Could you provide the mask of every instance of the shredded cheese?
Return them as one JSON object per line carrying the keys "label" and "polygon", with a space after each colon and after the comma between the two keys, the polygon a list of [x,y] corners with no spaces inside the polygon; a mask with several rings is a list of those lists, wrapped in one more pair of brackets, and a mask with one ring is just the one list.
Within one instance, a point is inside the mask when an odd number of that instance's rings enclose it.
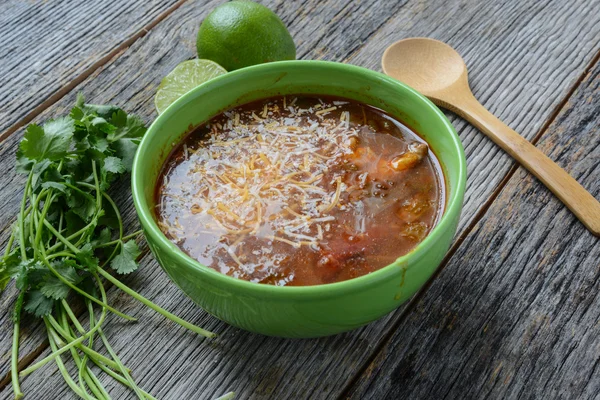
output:
{"label": "shredded cheese", "polygon": [[315,112],[315,115],[320,115],[329,113],[336,110],[337,108],[338,107],[334,106],[332,107],[331,107]]}
{"label": "shredded cheese", "polygon": [[[285,243],[297,249],[305,245],[317,250],[335,217],[328,215],[336,206],[343,211],[342,194],[344,188],[343,171],[338,168],[345,156],[353,152],[350,139],[357,136],[357,128],[350,126],[350,113],[346,111],[334,113],[339,107],[326,102],[309,106],[296,104],[298,97],[288,102],[284,96],[280,103],[265,103],[261,111],[241,108],[227,112],[207,125],[208,134],[192,146],[196,150],[189,151],[184,145],[184,159],[178,167],[185,169],[186,180],[170,182],[165,174],[164,190],[159,207],[163,210],[169,207],[187,208],[189,218],[197,219],[197,224],[216,235],[221,235],[218,244],[207,250],[206,257],[214,257],[224,250],[239,267],[250,268],[244,256],[258,250],[246,250],[250,236]],[[186,237],[181,229],[161,221],[160,228],[176,240]]]}

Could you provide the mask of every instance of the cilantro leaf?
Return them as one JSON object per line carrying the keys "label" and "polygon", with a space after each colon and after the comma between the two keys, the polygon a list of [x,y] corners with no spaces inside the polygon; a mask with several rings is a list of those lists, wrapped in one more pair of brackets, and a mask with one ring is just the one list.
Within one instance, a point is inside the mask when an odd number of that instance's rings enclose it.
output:
{"label": "cilantro leaf", "polygon": [[39,290],[30,290],[25,296],[24,309],[28,312],[38,317],[42,317],[51,313],[55,301],[47,297]]}
{"label": "cilantro leaf", "polygon": [[114,132],[116,128],[115,126],[111,124],[105,119],[101,117],[96,117],[91,120],[91,125],[93,126],[100,131],[109,134]]}
{"label": "cilantro leaf", "polygon": [[64,219],[66,223],[66,230],[65,234],[68,236],[78,231],[86,226],[86,224],[80,216],[76,214],[73,210],[68,210],[64,215]]}
{"label": "cilantro leaf", "polygon": [[17,152],[17,159],[15,163],[15,169],[17,173],[24,174],[28,174],[35,163],[35,161],[30,159],[23,155],[21,150],[19,149]]}
{"label": "cilantro leaf", "polygon": [[108,142],[114,142],[123,139],[140,139],[145,134],[146,128],[143,122],[139,117],[132,115],[127,115],[124,111],[120,109],[112,115],[111,121],[116,127],[115,131],[107,136]]}
{"label": "cilantro leaf", "polygon": [[47,273],[43,265],[39,261],[31,260],[21,261],[18,266],[18,271],[15,276],[15,281],[16,287],[20,290],[26,290],[30,287],[35,287],[38,283],[42,281]]}
{"label": "cilantro leaf", "polygon": [[134,159],[139,143],[140,139],[120,139],[111,145],[115,152],[115,155],[121,159],[124,166],[127,172],[131,172]]}
{"label": "cilantro leaf", "polygon": [[40,161],[34,162],[32,170],[33,170],[32,185],[34,189],[37,189],[40,183],[43,179],[47,170],[55,163],[47,159],[45,159]]}
{"label": "cilantro leaf", "polygon": [[116,157],[111,156],[105,158],[103,167],[105,171],[116,174],[119,174],[125,172],[125,167],[120,159]]}
{"label": "cilantro leaf", "polygon": [[48,122],[44,124],[43,128],[36,124],[32,124],[27,127],[24,137],[20,144],[20,151],[19,156],[38,161],[43,159],[58,160],[64,157],[67,153],[70,147],[74,129],[73,120],[68,117],[62,117]]}
{"label": "cilantro leaf", "polygon": [[12,278],[13,278],[12,273],[5,268],[0,268],[0,291],[3,291],[6,287]]}
{"label": "cilantro leaf", "polygon": [[122,274],[128,274],[134,271],[138,268],[138,264],[136,260],[141,253],[137,244],[134,240],[130,240],[126,242],[121,244],[121,252],[111,261],[111,266],[117,273]]}
{"label": "cilantro leaf", "polygon": [[86,243],[79,251],[76,256],[80,262],[83,269],[90,271],[95,271],[99,265],[99,260],[94,255],[93,248],[91,243]]}
{"label": "cilantro leaf", "polygon": [[15,251],[6,257],[0,259],[0,291],[4,290],[11,279],[17,277],[20,271],[20,257],[16,251]]}
{"label": "cilantro leaf", "polygon": [[[66,298],[70,290],[70,287],[64,283],[57,277],[49,274],[41,285],[39,290],[47,297],[57,300]],[[77,285],[82,279],[77,273],[75,268],[68,266],[59,266],[54,269],[66,280],[72,284]]]}
{"label": "cilantro leaf", "polygon": [[107,138],[111,147],[114,151],[116,156],[122,159],[126,171],[131,171],[134,157],[141,138],[145,134],[146,130],[142,120],[135,116],[127,115],[124,111],[120,110],[112,115],[111,121],[117,128],[114,133],[108,135]]}
{"label": "cilantro leaf", "polygon": [[114,105],[98,105],[86,103],[80,107],[88,114],[96,114],[103,118],[108,119],[116,112],[121,109]]}
{"label": "cilantro leaf", "polygon": [[104,227],[95,237],[95,238],[90,241],[90,244],[94,247],[98,246],[100,245],[111,241],[111,228],[107,227]]}
{"label": "cilantro leaf", "polygon": [[[82,119],[85,115],[81,107],[77,102],[76,104],[71,110],[69,115],[72,119],[76,121],[76,123]],[[81,93],[77,96],[81,95]]]}
{"label": "cilantro leaf", "polygon": [[58,182],[46,181],[48,182],[43,182],[41,186],[43,188],[51,188],[59,190],[59,191],[65,193],[67,188],[65,184]]}
{"label": "cilantro leaf", "polygon": [[66,202],[69,208],[85,222],[89,222],[94,214],[96,210],[96,201],[93,197],[83,194],[79,192],[74,191],[66,198]]}

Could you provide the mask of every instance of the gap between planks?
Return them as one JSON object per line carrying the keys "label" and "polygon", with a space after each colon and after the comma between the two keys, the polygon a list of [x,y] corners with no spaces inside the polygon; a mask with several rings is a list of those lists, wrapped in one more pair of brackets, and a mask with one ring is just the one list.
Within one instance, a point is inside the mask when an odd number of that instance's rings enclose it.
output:
{"label": "gap between planks", "polygon": [[61,99],[87,78],[114,58],[121,56],[122,53],[139,39],[143,37],[152,29],[187,1],[188,0],[179,0],[169,8],[159,15],[138,31],[93,64],[60,89],[55,92],[40,104],[28,113],[20,120],[16,122],[0,135],[0,145],[12,134],[30,122],[45,110]]}
{"label": "gap between planks", "polygon": [[[366,373],[371,365],[375,360],[377,356],[390,341],[397,330],[442,271],[469,234],[483,217],[520,166],[521,164],[515,163],[506,174],[502,180],[494,191],[476,214],[473,219],[456,240],[434,273],[421,289],[410,299],[408,304],[401,312],[397,319],[387,331],[374,348],[372,353],[347,383],[337,398],[338,400],[349,399],[350,392],[362,375]],[[600,60],[600,51],[598,51],[584,69],[576,81],[572,85],[567,93],[554,109],[549,117],[531,141],[535,145],[539,141],[546,132],[591,70]]]}

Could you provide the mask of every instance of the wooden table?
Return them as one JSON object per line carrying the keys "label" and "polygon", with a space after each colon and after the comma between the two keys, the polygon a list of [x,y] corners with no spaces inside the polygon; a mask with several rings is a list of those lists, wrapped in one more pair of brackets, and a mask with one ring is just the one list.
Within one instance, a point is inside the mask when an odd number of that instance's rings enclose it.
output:
{"label": "wooden table", "polygon": [[[175,287],[145,248],[141,270],[125,278],[125,283],[175,313],[221,335],[211,342],[167,321],[113,288],[108,295],[114,306],[141,319],[136,325],[110,317],[105,332],[142,387],[161,399],[212,399],[233,389],[239,398],[308,399],[335,398],[372,399],[417,398],[600,398],[600,244],[549,191],[479,132],[448,112],[465,146],[469,173],[463,213],[455,243],[429,286],[393,313],[361,329],[336,336],[312,340],[290,340],[264,337],[235,329],[204,313]],[[380,70],[381,53],[392,42],[409,36],[430,36],[449,43],[461,53],[469,65],[473,91],[486,107],[553,158],[599,199],[600,192],[600,0],[402,0],[398,1],[264,0],[287,24],[298,46],[298,58],[334,60]],[[26,124],[66,113],[79,91],[94,103],[114,103],[143,117],[149,124],[156,116],[152,100],[159,81],[181,61],[195,57],[195,35],[201,19],[221,1],[71,0],[5,0],[0,7],[0,172],[0,239],[5,246],[21,195],[25,177],[14,172],[14,154]],[[0,298],[0,399],[12,398],[8,375],[11,329],[10,314],[16,296],[12,284]],[[73,399],[52,363],[22,381],[28,399]],[[27,317],[23,324],[20,368],[49,353],[39,322]],[[129,231],[138,227],[126,180],[116,189]],[[112,383],[107,386],[115,398],[131,398],[131,393]]]}

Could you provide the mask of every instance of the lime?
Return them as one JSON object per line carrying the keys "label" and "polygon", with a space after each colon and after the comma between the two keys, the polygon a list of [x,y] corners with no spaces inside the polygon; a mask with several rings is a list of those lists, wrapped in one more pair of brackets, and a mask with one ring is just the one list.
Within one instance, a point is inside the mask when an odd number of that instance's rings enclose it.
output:
{"label": "lime", "polygon": [[198,57],[212,60],[220,64],[229,71],[252,65],[274,61],[296,59],[296,50],[293,40],[280,18],[265,6],[246,0],[235,0],[221,5],[214,9],[205,19],[200,26],[197,37],[197,45]]}
{"label": "lime", "polygon": [[158,113],[162,113],[167,107],[184,94],[201,84],[213,78],[226,73],[225,69],[211,60],[197,59],[182,62],[162,80],[158,88],[155,98],[155,106]]}

